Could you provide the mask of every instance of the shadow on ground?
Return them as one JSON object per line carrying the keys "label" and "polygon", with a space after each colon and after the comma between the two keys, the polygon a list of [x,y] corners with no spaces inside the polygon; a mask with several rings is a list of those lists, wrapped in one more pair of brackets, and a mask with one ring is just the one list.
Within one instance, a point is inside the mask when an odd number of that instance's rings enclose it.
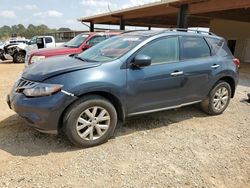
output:
{"label": "shadow on ground", "polygon": [[[64,139],[59,136],[55,135],[44,134],[37,131],[27,125],[26,121],[17,115],[13,115],[0,122],[0,149],[9,153],[15,156],[34,156],[45,155],[52,152],[56,152],[56,153],[72,151],[80,149],[71,145],[68,141]],[[176,110],[172,110],[156,113],[139,116],[128,119],[126,123],[118,127],[115,134],[115,139],[119,139],[119,137],[125,135],[132,134],[137,131],[143,131],[162,127],[166,127],[171,124],[180,122],[189,119],[196,117],[205,117],[207,116],[194,106],[189,106]]]}

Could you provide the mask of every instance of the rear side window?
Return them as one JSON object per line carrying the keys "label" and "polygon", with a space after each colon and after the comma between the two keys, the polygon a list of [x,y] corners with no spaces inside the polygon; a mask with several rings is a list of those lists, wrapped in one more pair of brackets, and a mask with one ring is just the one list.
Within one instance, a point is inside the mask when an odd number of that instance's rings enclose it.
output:
{"label": "rear side window", "polygon": [[223,44],[223,40],[220,39],[207,37],[206,39],[210,46],[211,46],[212,50],[212,54],[215,55],[222,46]]}
{"label": "rear side window", "polygon": [[180,36],[181,48],[181,59],[183,60],[201,58],[210,56],[210,49],[207,43],[204,38],[200,37],[186,37],[182,36],[181,38]]}
{"label": "rear side window", "polygon": [[45,38],[45,43],[52,43],[52,38],[48,37]]}
{"label": "rear side window", "polygon": [[179,60],[179,42],[178,37],[171,37],[167,38],[162,38],[149,43],[141,49],[138,53],[139,54],[146,55],[150,57],[151,57],[151,63],[154,64],[158,64],[175,62]]}

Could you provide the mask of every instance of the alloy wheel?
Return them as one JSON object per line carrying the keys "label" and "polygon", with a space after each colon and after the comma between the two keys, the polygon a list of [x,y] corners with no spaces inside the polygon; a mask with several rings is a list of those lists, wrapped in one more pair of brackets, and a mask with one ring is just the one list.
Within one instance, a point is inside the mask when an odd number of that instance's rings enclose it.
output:
{"label": "alloy wheel", "polygon": [[76,127],[77,132],[80,137],[85,140],[95,140],[99,138],[103,135],[105,134],[105,133],[108,129],[110,125],[110,116],[107,110],[102,107],[98,106],[93,106],[83,111],[77,120]]}
{"label": "alloy wheel", "polygon": [[218,89],[215,93],[213,100],[213,105],[215,110],[220,111],[226,106],[229,99],[229,92],[227,88],[223,87],[222,87]]}

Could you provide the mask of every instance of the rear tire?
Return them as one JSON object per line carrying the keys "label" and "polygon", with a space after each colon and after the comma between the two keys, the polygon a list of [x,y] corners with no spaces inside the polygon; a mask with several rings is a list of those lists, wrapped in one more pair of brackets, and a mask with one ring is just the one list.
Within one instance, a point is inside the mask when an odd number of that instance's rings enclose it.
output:
{"label": "rear tire", "polygon": [[74,103],[67,111],[64,116],[63,121],[63,125],[62,130],[65,136],[75,145],[79,147],[91,147],[99,145],[107,141],[113,134],[117,124],[117,113],[113,105],[106,99],[100,96],[96,95],[88,95],[90,96],[85,96]]}
{"label": "rear tire", "polygon": [[15,63],[24,63],[25,61],[25,53],[23,52],[18,52],[14,54],[13,61]]}
{"label": "rear tire", "polygon": [[227,82],[223,81],[219,81],[215,86],[210,92],[208,96],[205,100],[201,102],[201,107],[204,112],[210,115],[218,115],[223,113],[229,104],[231,97],[231,88],[229,84]]}

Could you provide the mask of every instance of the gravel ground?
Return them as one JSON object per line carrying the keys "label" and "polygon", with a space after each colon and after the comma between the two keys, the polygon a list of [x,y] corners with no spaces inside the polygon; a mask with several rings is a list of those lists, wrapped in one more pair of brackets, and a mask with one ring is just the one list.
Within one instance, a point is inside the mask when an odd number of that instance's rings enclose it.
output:
{"label": "gravel ground", "polygon": [[118,129],[114,139],[100,146],[86,149],[79,149],[74,147],[69,143],[55,135],[48,135],[40,133],[27,126],[26,122],[8,108],[5,102],[5,96],[25,65],[20,64],[0,63],[0,187],[225,187],[229,188],[250,187],[250,104],[243,101],[250,90],[250,67],[243,68],[240,83],[237,89],[236,97],[231,102],[224,114],[219,116],[208,116],[200,111],[196,106],[185,107],[177,110],[173,110],[141,116],[128,120],[125,125]]}

